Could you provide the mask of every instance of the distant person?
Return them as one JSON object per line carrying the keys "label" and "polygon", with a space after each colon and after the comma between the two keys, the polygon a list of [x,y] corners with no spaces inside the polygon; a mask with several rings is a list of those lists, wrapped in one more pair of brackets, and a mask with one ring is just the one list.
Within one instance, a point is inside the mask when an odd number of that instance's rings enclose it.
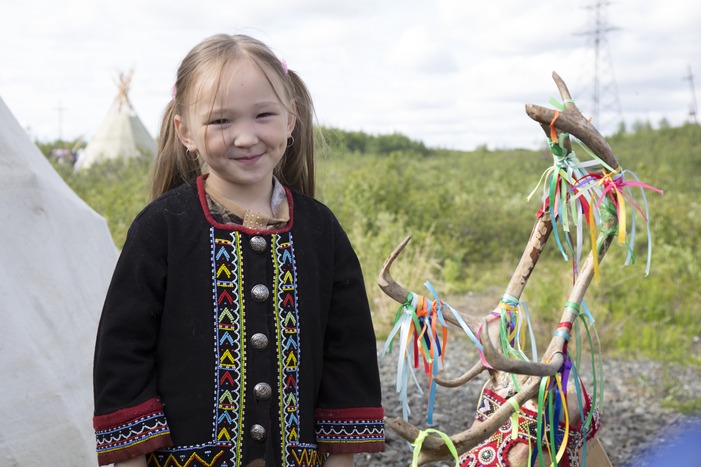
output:
{"label": "distant person", "polygon": [[52,154],[57,161],[58,163],[62,164],[68,161],[70,161],[70,154],[71,154],[69,149],[61,148],[57,148],[52,150]]}
{"label": "distant person", "polygon": [[217,35],[204,40],[189,52],[179,67],[171,101],[166,108],[153,175],[152,202],[136,217],[129,231],[105,301],[97,337],[94,373],[95,412],[94,416],[99,464],[166,466],[352,466],[354,453],[384,451],[384,427],[375,337],[360,265],[346,234],[330,210],[315,199],[313,106],[304,82],[262,43],[244,35]]}

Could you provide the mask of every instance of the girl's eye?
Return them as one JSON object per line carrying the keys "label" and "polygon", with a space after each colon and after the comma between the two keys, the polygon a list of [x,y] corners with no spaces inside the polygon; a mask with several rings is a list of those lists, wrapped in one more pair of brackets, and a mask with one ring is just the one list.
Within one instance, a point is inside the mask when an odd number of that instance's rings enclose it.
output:
{"label": "girl's eye", "polygon": [[274,115],[272,112],[263,112],[259,114],[258,113],[257,118],[265,118],[270,117]]}
{"label": "girl's eye", "polygon": [[229,121],[227,119],[223,119],[223,118],[221,119],[215,119],[209,122],[211,123],[208,124],[213,125],[220,125],[227,124]]}

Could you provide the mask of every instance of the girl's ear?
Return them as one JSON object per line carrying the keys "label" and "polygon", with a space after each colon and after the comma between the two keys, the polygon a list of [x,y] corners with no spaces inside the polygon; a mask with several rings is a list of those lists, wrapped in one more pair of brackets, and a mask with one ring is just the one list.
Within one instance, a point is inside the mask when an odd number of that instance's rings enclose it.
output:
{"label": "girl's ear", "polygon": [[190,132],[184,120],[181,115],[177,114],[173,117],[173,120],[176,132],[179,139],[183,145],[189,148],[194,147],[194,143],[191,136]]}
{"label": "girl's ear", "polygon": [[292,107],[292,111],[288,111],[288,118],[287,127],[288,137],[291,136],[291,135],[296,123],[296,107],[293,102]]}

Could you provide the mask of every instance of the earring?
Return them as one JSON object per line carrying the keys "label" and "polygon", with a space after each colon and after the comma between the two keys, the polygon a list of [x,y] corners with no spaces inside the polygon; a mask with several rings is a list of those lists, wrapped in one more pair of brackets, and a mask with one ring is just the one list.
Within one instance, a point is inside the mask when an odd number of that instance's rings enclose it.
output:
{"label": "earring", "polygon": [[186,148],[185,152],[188,159],[194,162],[198,160],[199,158],[199,154],[197,150],[189,147],[186,147]]}
{"label": "earring", "polygon": [[288,143],[286,147],[289,148],[293,146],[295,141],[294,136],[290,135],[288,138]]}

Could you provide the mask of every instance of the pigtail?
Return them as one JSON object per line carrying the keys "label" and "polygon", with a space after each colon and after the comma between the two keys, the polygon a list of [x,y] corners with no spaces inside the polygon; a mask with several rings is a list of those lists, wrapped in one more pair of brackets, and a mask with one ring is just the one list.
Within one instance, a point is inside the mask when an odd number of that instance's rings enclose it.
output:
{"label": "pigtail", "polygon": [[292,145],[287,148],[283,160],[276,171],[276,175],[284,185],[290,186],[305,194],[313,197],[315,193],[315,143],[313,121],[314,110],[311,96],[305,84],[298,74],[291,70],[287,70],[287,76],[293,87],[292,97],[295,107],[296,123],[292,133]]}
{"label": "pigtail", "polygon": [[178,186],[199,176],[203,171],[199,159],[186,153],[184,145],[180,141],[175,130],[174,121],[176,103],[174,98],[168,104],[165,110],[158,143],[158,149],[151,175],[151,186],[150,201],[154,200],[166,192]]}

